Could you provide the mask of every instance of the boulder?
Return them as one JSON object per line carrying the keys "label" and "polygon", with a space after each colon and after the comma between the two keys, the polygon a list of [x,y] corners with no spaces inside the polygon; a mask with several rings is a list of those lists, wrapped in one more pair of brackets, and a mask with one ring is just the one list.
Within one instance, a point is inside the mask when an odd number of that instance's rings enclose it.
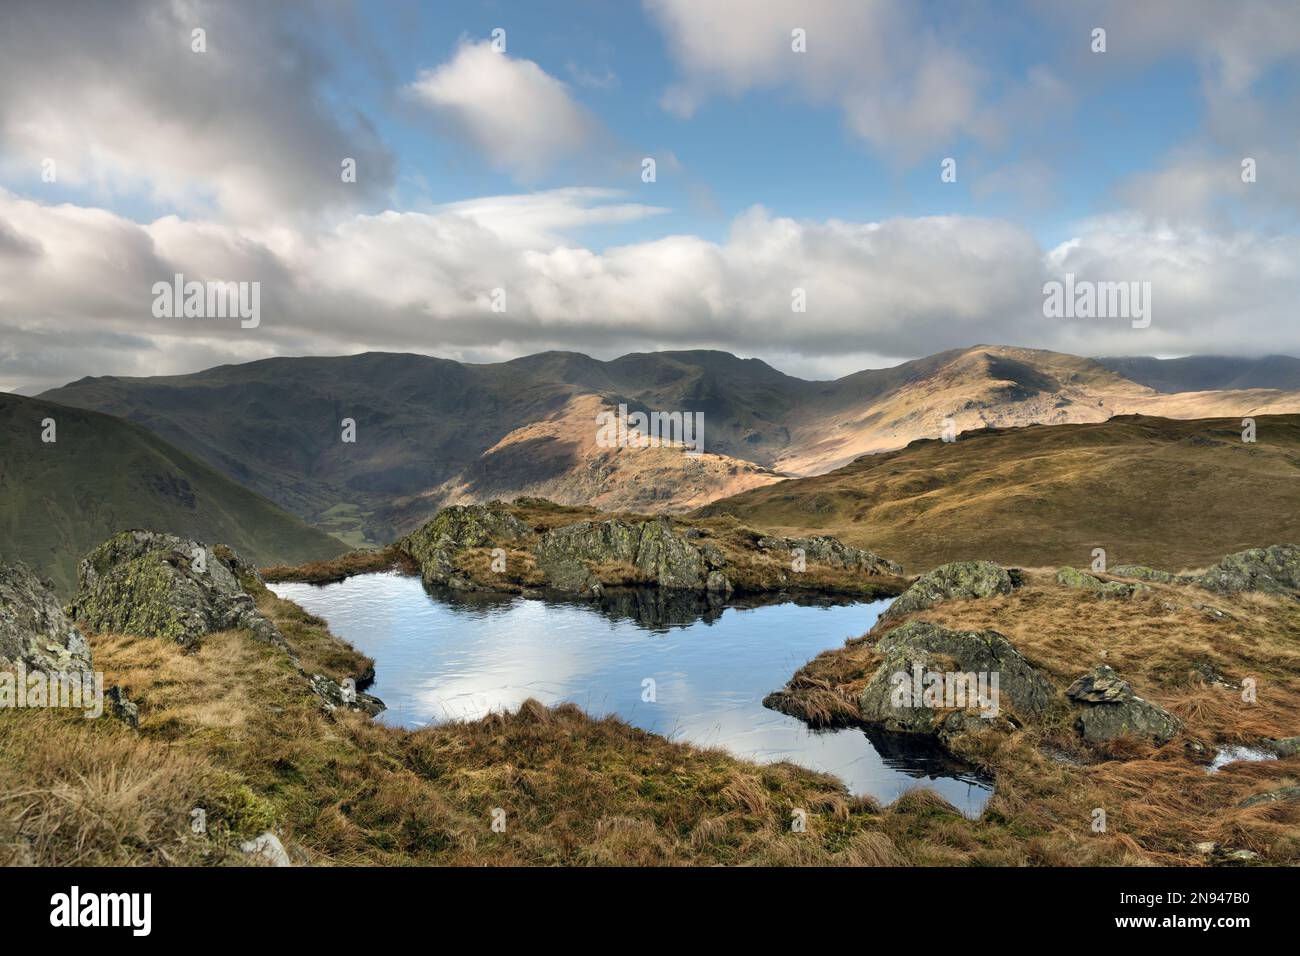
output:
{"label": "boulder", "polygon": [[886,609],[885,616],[894,617],[928,608],[947,600],[966,598],[984,598],[1011,593],[1015,585],[1009,572],[997,564],[987,561],[962,561],[940,566],[922,575]]}
{"label": "boulder", "polygon": [[1173,738],[1182,728],[1182,722],[1170,713],[1136,695],[1128,682],[1122,679],[1115,670],[1107,665],[1100,665],[1075,680],[1066,691],[1067,697],[1083,708],[1078,718],[1078,727],[1084,739],[1092,743],[1100,743],[1128,735],[1140,737],[1162,744]]}
{"label": "boulder", "polygon": [[1130,598],[1137,590],[1148,590],[1146,585],[1104,581],[1092,575],[1067,566],[1059,569],[1055,577],[1056,583],[1065,587],[1088,591],[1105,598]]}
{"label": "boulder", "polygon": [[1300,594],[1300,546],[1292,544],[1281,544],[1265,548],[1250,549],[1229,555],[1198,578],[1196,582],[1201,587],[1217,593],[1229,594],[1246,591],[1290,595]]}
{"label": "boulder", "polygon": [[[961,631],[922,621],[913,621],[887,632],[874,647],[883,659],[859,696],[858,705],[862,721],[890,732],[932,734],[945,738],[969,729],[1009,709],[1022,718],[1041,717],[1051,705],[1055,693],[1046,678],[1030,665],[1006,638],[994,631]],[[940,674],[953,689],[943,701],[916,698],[914,692],[918,675],[924,687],[926,674]],[[966,693],[965,707],[957,691],[959,676]],[[976,702],[977,690],[985,697]]]}
{"label": "boulder", "polygon": [[341,684],[321,674],[309,675],[309,682],[312,692],[320,698],[327,713],[331,713],[339,707],[361,711],[372,717],[387,709],[385,703],[375,696],[357,691],[354,686],[346,688]]}
{"label": "boulder", "polygon": [[268,830],[252,840],[241,843],[240,850],[261,864],[277,867],[291,867],[293,863],[279,838]]}
{"label": "boulder", "polygon": [[138,706],[129,700],[122,687],[115,685],[105,690],[105,712],[133,728],[138,727],[139,721],[139,713]]}
{"label": "boulder", "polygon": [[790,557],[796,549],[801,549],[806,560],[818,562],[834,568],[857,571],[865,575],[902,575],[903,567],[870,551],[851,547],[831,536],[817,536],[797,538],[766,536],[757,541],[758,548],[765,551],[779,551]]}
{"label": "boulder", "polygon": [[49,673],[85,673],[92,670],[90,647],[80,631],[69,621],[50,588],[24,565],[20,564],[0,564],[0,666],[23,664],[28,670]]}
{"label": "boulder", "polygon": [[1179,575],[1141,565],[1121,564],[1109,568],[1108,573],[1115,576],[1167,584],[1182,584],[1195,582],[1196,578],[1192,576]]}
{"label": "boulder", "polygon": [[731,585],[724,572],[725,558],[716,547],[706,542],[698,544],[675,532],[669,518],[658,518],[639,522],[616,519],[601,521],[584,521],[550,530],[540,537],[534,552],[537,564],[553,587],[578,592],[590,591],[600,583],[598,577],[592,570],[591,565],[612,564],[628,565],[638,573],[644,583],[666,588],[730,591]]}
{"label": "boulder", "polygon": [[257,579],[257,572],[224,546],[212,547],[169,534],[139,530],[118,533],[91,552],[79,567],[80,590],[69,607],[75,622],[93,631],[162,637],[191,648],[207,633],[244,628],[261,639],[288,647],[274,625],[257,611],[241,580]]}
{"label": "boulder", "polygon": [[1279,757],[1283,758],[1300,755],[1300,737],[1291,737],[1265,740],[1265,746]]}
{"label": "boulder", "polygon": [[463,549],[515,544],[525,541],[531,534],[529,527],[494,502],[484,505],[452,506],[444,509],[418,529],[397,542],[397,546],[418,561],[424,582],[466,589],[472,588],[473,584],[456,570],[455,555]]}
{"label": "boulder", "polygon": [[1294,786],[1283,787],[1253,795],[1239,802],[1236,806],[1243,808],[1279,803],[1289,803],[1300,802],[1300,786]]}

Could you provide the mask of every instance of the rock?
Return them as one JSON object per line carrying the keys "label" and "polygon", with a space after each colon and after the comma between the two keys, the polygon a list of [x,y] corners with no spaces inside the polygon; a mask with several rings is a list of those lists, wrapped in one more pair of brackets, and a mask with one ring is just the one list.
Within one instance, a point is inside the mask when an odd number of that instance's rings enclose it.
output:
{"label": "rock", "polygon": [[252,597],[245,590],[242,581],[257,579],[257,572],[224,546],[211,547],[168,534],[139,530],[116,534],[90,553],[79,565],[80,589],[69,608],[76,622],[94,631],[162,637],[192,648],[207,633],[244,628],[260,639],[288,647],[274,625],[257,611]]}
{"label": "rock", "polygon": [[1120,577],[1131,578],[1165,584],[1182,584],[1195,582],[1196,578],[1192,576],[1177,575],[1166,571],[1154,569],[1147,566],[1123,564],[1110,567],[1107,573]]}
{"label": "rock", "polygon": [[1146,585],[1104,581],[1092,575],[1067,566],[1059,569],[1055,577],[1056,583],[1066,587],[1090,591],[1103,597],[1116,598],[1128,598],[1138,590],[1147,590]]}
{"label": "rock", "polygon": [[922,575],[886,609],[885,616],[894,617],[928,608],[944,601],[963,598],[984,598],[1011,593],[1015,585],[1011,575],[996,563],[985,561],[965,561],[942,565]]}
{"label": "rock", "polygon": [[1266,739],[1263,744],[1280,758],[1294,756],[1300,753],[1300,737],[1288,737],[1277,739]]}
{"label": "rock", "polygon": [[138,706],[129,700],[123,688],[115,685],[105,690],[105,712],[125,723],[132,728],[137,728],[139,724],[139,715]]}
{"label": "rock", "polygon": [[426,583],[447,585],[462,590],[472,590],[476,586],[457,571],[454,560],[457,553],[465,549],[524,542],[532,533],[527,526],[495,502],[483,505],[452,506],[444,509],[418,529],[397,542],[397,546],[419,562],[422,576]]}
{"label": "rock", "polygon": [[253,856],[266,865],[278,867],[289,867],[293,865],[282,843],[276,835],[268,831],[261,834],[252,840],[241,843],[240,848],[242,852]]}
{"label": "rock", "polygon": [[330,713],[340,707],[361,711],[373,717],[387,708],[384,702],[375,696],[357,691],[353,687],[347,690],[339,683],[321,674],[309,675],[310,689],[322,700],[326,711]]}
{"label": "rock", "polygon": [[1300,593],[1300,545],[1282,544],[1264,548],[1250,549],[1229,555],[1198,578],[1196,582],[1200,587],[1218,593],[1228,594],[1246,591],[1295,595]]}
{"label": "rock", "polygon": [[[861,719],[888,732],[934,734],[944,739],[986,724],[988,719],[1008,709],[1023,718],[1041,717],[1050,706],[1054,695],[1050,683],[1001,635],[993,631],[959,631],[928,622],[912,621],[887,633],[874,646],[884,660],[869,679],[858,700]],[[942,674],[953,691],[936,707],[923,695],[919,702],[907,688],[915,688],[914,679],[919,671],[924,686],[926,674]],[[964,707],[955,682],[958,675],[963,675],[967,690]],[[977,689],[982,691],[985,699],[976,703]]]}
{"label": "rock", "polygon": [[[630,566],[641,576],[642,582],[666,588],[707,589],[712,572],[721,570],[724,559],[716,548],[701,546],[675,533],[668,518],[657,518],[641,522],[613,519],[598,522],[585,521],[553,529],[542,535],[534,550],[538,567],[545,573],[551,585],[559,589],[580,592],[590,591],[599,580],[590,565],[619,564]],[[725,576],[713,578],[716,590],[724,585]]]}
{"label": "rock", "polygon": [[50,587],[44,583],[23,564],[0,564],[0,663],[15,666],[21,663],[30,671],[49,673],[86,673],[92,671],[90,647],[80,631],[69,621]]}
{"label": "rock", "polygon": [[788,558],[797,549],[801,549],[806,560],[819,562],[834,568],[857,571],[867,575],[903,575],[903,567],[870,551],[849,547],[838,539],[830,536],[817,536],[797,538],[766,536],[757,541],[758,548],[765,551],[782,551]]}
{"label": "rock", "polygon": [[1284,802],[1288,803],[1300,801],[1300,786],[1288,786],[1256,794],[1241,801],[1236,805],[1241,808],[1247,808],[1261,805]]}
{"label": "rock", "polygon": [[1074,681],[1066,691],[1067,697],[1084,707],[1077,722],[1084,739],[1092,743],[1104,742],[1126,735],[1143,737],[1162,745],[1183,729],[1181,721],[1163,709],[1137,696],[1128,682],[1123,680],[1114,669],[1106,665],[1099,665]]}

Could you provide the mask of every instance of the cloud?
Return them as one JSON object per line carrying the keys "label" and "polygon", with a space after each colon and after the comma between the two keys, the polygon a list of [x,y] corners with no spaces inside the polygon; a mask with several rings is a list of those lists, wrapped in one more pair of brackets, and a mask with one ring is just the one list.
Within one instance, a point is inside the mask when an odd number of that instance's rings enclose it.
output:
{"label": "cloud", "polygon": [[[646,9],[662,30],[683,76],[660,96],[661,107],[676,115],[689,118],[711,95],[737,96],[753,90],[788,89],[809,102],[839,106],[850,131],[878,150],[911,159],[962,134],[982,136],[989,123],[980,99],[987,79],[974,59],[920,24],[911,5],[882,0],[846,4],[835,0],[771,0],[761,4],[732,0],[704,4],[689,0],[645,0]],[[805,30],[806,53],[792,51],[792,30]]]}
{"label": "cloud", "polygon": [[[128,1],[111,3],[8,0],[0,33],[0,148],[8,176],[37,179],[44,158],[55,159],[58,183],[83,189],[100,201],[137,194],[183,212],[255,222],[383,201],[394,178],[394,160],[362,114],[340,119],[327,104],[330,63],[287,19],[288,8],[229,3]],[[343,158],[357,160],[358,182],[344,185],[340,175]],[[206,53],[192,50],[192,29],[206,30]]]}
{"label": "cloud", "polygon": [[483,155],[494,168],[510,173],[524,181],[537,181],[559,161],[575,156],[591,145],[601,132],[599,122],[573,99],[566,84],[545,72],[533,61],[515,58],[494,51],[489,41],[462,44],[448,62],[421,73],[406,89],[410,96],[445,119],[452,129]]}
{"label": "cloud", "polygon": [[[1010,343],[1090,354],[1147,354],[1300,352],[1294,305],[1300,298],[1300,239],[1169,226],[1152,229],[1143,217],[1128,215],[1082,222],[1069,241],[1045,251],[1028,231],[1006,220],[940,216],[863,222],[794,220],[756,206],[737,218],[720,242],[679,234],[599,250],[571,241],[568,232],[657,214],[605,190],[560,190],[447,205],[431,211],[350,215],[328,228],[263,231],[238,225],[168,217],[140,225],[101,209],[44,205],[0,190],[0,218],[6,238],[0,258],[0,387],[70,380],[85,374],[161,374],[279,354],[340,354],[373,349],[426,352],[483,360],[560,347],[608,357],[645,348],[719,347],[749,355],[797,357],[804,368],[839,371],[981,342]],[[1123,320],[1048,320],[1042,314],[1042,284],[1069,271],[1081,279],[1152,282],[1153,325],[1139,331]],[[254,330],[218,319],[154,318],[151,285],[178,272],[190,279],[262,282],[262,324]],[[807,312],[791,311],[794,289],[805,290]],[[505,312],[492,310],[495,289],[505,290]]]}

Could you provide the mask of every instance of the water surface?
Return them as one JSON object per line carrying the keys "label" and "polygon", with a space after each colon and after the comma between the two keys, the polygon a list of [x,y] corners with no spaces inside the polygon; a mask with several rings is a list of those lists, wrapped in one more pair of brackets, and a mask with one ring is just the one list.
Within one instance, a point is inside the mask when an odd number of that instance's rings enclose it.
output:
{"label": "water surface", "polygon": [[650,591],[617,593],[602,604],[427,590],[417,577],[385,573],[356,576],[335,584],[276,583],[271,589],[328,621],[333,631],[376,660],[376,682],[368,689],[389,706],[378,720],[410,728],[453,719],[474,719],[534,697],[548,705],[572,701],[594,716],[613,714],[641,728],[701,746],[718,746],[749,760],[787,760],[841,777],[852,791],[890,802],[906,790],[924,783],[970,815],[980,812],[990,793],[987,784],[936,752],[877,738],[875,745],[862,730],[813,731],[796,719],[762,707],[762,697],[779,688],[810,658],[868,630],[889,601],[837,605],[785,603],[754,607],[711,605],[701,596]]}

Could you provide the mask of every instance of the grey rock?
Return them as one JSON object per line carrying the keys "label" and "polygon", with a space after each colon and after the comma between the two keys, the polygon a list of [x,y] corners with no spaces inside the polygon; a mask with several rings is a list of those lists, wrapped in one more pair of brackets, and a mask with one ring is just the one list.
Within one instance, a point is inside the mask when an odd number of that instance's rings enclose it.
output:
{"label": "grey rock", "polygon": [[1142,565],[1120,564],[1107,569],[1109,574],[1120,577],[1131,578],[1165,584],[1179,584],[1192,583],[1197,579],[1193,576],[1180,575]]}
{"label": "grey rock", "polygon": [[79,567],[80,589],[69,608],[77,623],[93,631],[163,637],[192,648],[206,633],[245,628],[261,639],[287,647],[275,626],[259,612],[241,580],[259,580],[256,570],[224,546],[210,546],[168,534],[140,530],[118,533],[91,552]]}
{"label": "grey rock", "polygon": [[1290,803],[1300,801],[1300,786],[1287,786],[1257,794],[1240,801],[1236,806],[1244,808],[1276,803]]}
{"label": "grey rock", "polygon": [[1265,740],[1265,746],[1281,758],[1293,756],[1300,754],[1300,736]]}
{"label": "grey rock", "polygon": [[[1023,718],[1041,717],[1049,708],[1054,696],[1050,683],[1001,635],[994,631],[959,631],[921,620],[905,624],[883,635],[874,648],[884,659],[869,679],[859,698],[859,712],[864,722],[892,732],[936,735],[943,739],[987,724],[989,716],[999,716],[1008,709]],[[897,693],[904,676],[910,680],[918,669],[922,675],[929,673],[975,675],[966,679],[966,705],[951,708],[926,706],[911,695]],[[994,713],[989,714],[974,700],[980,674],[998,676]],[[956,695],[946,703],[961,704]],[[991,682],[983,686],[991,691]]]}
{"label": "grey rock", "polygon": [[[534,550],[538,566],[554,587],[564,591],[589,592],[598,581],[590,566],[594,564],[627,564],[640,575],[644,583],[666,588],[707,589],[712,572],[720,571],[721,554],[715,549],[705,549],[675,532],[669,519],[657,518],[641,522],[613,519],[602,521],[585,521],[553,529],[542,535]],[[715,590],[730,587],[724,577],[714,577]]]}
{"label": "grey rock", "polygon": [[340,707],[364,712],[373,717],[387,708],[384,702],[375,696],[357,691],[353,687],[347,690],[339,683],[321,674],[309,675],[310,688],[322,701],[326,711],[331,713]]}
{"label": "grey rock", "polygon": [[90,647],[81,632],[69,621],[50,587],[39,579],[24,564],[0,564],[0,663],[15,666],[21,663],[29,670],[47,673],[85,673],[92,671]]}
{"label": "grey rock", "polygon": [[456,570],[455,557],[463,549],[516,544],[525,541],[532,533],[525,524],[494,502],[487,504],[452,506],[444,509],[418,529],[397,542],[399,548],[407,552],[419,563],[423,579],[429,584],[444,584],[459,590],[474,590],[478,587]]}
{"label": "grey rock", "polygon": [[129,700],[123,688],[115,685],[105,690],[105,712],[133,728],[139,727],[139,713],[138,706]]}
{"label": "grey rock", "polygon": [[1162,745],[1182,730],[1182,722],[1170,713],[1136,695],[1128,682],[1122,679],[1115,670],[1107,665],[1099,665],[1074,681],[1066,691],[1067,697],[1082,707],[1077,724],[1085,740],[1098,743],[1129,735],[1141,737]]}
{"label": "grey rock", "polygon": [[1067,566],[1058,569],[1055,579],[1058,584],[1066,587],[1088,591],[1105,598],[1130,598],[1137,590],[1148,590],[1146,585],[1104,581],[1092,575]]}
{"label": "grey rock", "polygon": [[940,566],[922,575],[886,609],[885,616],[894,617],[928,608],[948,600],[966,598],[984,598],[1011,593],[1015,585],[1009,572],[991,561],[962,561]]}
{"label": "grey rock", "polygon": [[771,536],[764,536],[757,541],[758,549],[765,551],[778,551],[788,558],[798,549],[803,550],[806,560],[819,562],[834,568],[857,571],[866,575],[901,575],[904,567],[870,551],[851,547],[831,536],[816,536],[795,538]]}
{"label": "grey rock", "polygon": [[278,867],[289,867],[293,865],[291,860],[282,843],[276,835],[268,831],[261,834],[252,840],[241,843],[240,847],[241,851],[254,857],[257,861],[267,865]]}
{"label": "grey rock", "polygon": [[1200,587],[1218,593],[1228,594],[1246,591],[1288,595],[1300,594],[1300,546],[1292,544],[1280,544],[1265,548],[1250,549],[1229,555],[1205,572],[1197,581]]}

